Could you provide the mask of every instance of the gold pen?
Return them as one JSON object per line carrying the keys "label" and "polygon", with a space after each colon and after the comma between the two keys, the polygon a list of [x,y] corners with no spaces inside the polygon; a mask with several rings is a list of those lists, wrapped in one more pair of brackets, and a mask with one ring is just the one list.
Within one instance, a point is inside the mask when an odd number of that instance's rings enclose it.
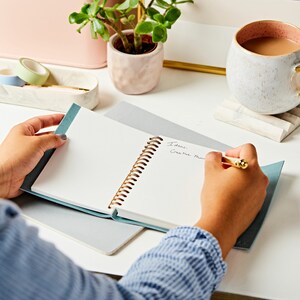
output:
{"label": "gold pen", "polygon": [[223,164],[232,166],[237,168],[246,169],[248,166],[248,162],[246,160],[239,158],[232,157],[226,156],[222,156],[222,162]]}

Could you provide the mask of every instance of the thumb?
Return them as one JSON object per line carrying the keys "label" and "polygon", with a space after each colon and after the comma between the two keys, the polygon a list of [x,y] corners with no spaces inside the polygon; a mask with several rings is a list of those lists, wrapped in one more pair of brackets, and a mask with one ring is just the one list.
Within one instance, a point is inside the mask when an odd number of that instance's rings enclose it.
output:
{"label": "thumb", "polygon": [[39,136],[40,140],[42,149],[44,152],[50,149],[57,148],[66,143],[67,137],[65,134],[58,134],[51,133],[43,135]]}
{"label": "thumb", "polygon": [[210,152],[206,155],[205,160],[205,168],[206,172],[211,170],[223,170],[222,161],[222,153],[220,152]]}

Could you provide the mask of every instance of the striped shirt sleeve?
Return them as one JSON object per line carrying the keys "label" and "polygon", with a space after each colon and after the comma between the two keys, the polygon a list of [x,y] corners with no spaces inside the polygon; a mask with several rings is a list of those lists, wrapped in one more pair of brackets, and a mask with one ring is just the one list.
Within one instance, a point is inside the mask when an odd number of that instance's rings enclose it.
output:
{"label": "striped shirt sleeve", "polygon": [[16,205],[8,201],[0,200],[0,283],[1,299],[12,300],[35,299],[44,300],[75,299],[86,300],[107,299],[119,300],[124,299],[128,300],[147,299],[210,299],[211,294],[219,283],[226,269],[225,264],[222,260],[219,246],[216,240],[208,233],[197,228],[187,227],[181,227],[169,231],[162,240],[160,244],[140,257],[125,276],[119,282],[103,275],[96,275],[81,268],[57,249],[54,245],[39,238],[37,229],[29,226],[24,222]]}
{"label": "striped shirt sleeve", "polygon": [[120,283],[132,291],[145,295],[147,299],[209,299],[224,276],[226,269],[226,265],[222,258],[220,248],[215,238],[209,233],[194,227],[179,227],[169,231],[159,245],[141,256],[131,268],[126,276],[122,279]]}

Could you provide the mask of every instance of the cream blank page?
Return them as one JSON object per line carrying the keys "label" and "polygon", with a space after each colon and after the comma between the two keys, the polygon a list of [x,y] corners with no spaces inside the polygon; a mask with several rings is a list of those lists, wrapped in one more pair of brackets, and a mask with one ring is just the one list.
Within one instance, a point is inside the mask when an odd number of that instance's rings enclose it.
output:
{"label": "cream blank page", "polygon": [[164,138],[163,142],[146,167],[141,176],[122,206],[118,209],[121,215],[130,217],[131,214],[139,215],[139,220],[147,222],[158,221],[155,225],[165,227],[173,227],[177,225],[194,225],[199,218],[201,213],[200,194],[204,178],[204,161],[205,155],[212,149],[168,138]]}
{"label": "cream blank page", "polygon": [[100,212],[109,213],[108,205],[129,171],[132,165],[142,150],[150,135],[122,124],[118,122],[97,114],[86,109],[81,108],[71,125],[66,133],[68,138],[67,143],[60,148],[57,149],[35,182],[32,186],[33,191],[52,197],[62,201],[77,205]]}

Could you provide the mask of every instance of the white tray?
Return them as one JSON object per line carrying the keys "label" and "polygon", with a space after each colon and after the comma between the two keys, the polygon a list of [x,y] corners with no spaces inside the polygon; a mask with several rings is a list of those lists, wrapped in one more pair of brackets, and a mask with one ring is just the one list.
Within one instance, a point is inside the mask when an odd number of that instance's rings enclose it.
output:
{"label": "white tray", "polygon": [[[52,67],[47,65],[46,67],[50,70],[50,75],[45,85],[52,87],[38,87],[26,86],[22,87],[7,85],[0,85],[0,102],[31,107],[48,110],[66,112],[72,103],[76,103],[81,106],[91,109],[95,108],[99,104],[98,93],[98,81],[96,77],[83,71],[76,71],[65,69]],[[15,60],[5,59],[0,59],[0,69],[10,69],[14,70],[16,65],[19,61]],[[56,87],[54,86],[77,87],[75,88],[68,88]]]}

